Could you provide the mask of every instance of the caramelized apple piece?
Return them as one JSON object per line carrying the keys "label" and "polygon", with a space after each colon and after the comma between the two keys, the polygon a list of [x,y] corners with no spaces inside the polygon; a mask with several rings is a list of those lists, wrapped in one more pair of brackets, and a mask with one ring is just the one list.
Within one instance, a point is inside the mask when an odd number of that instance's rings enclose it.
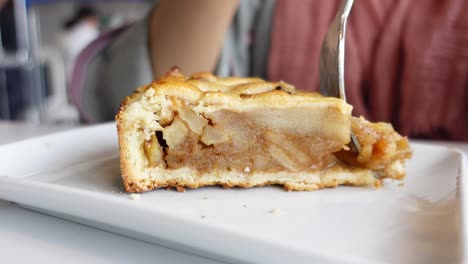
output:
{"label": "caramelized apple piece", "polygon": [[176,116],[173,121],[172,124],[164,128],[163,129],[163,137],[166,142],[166,143],[170,149],[176,149],[180,143],[181,144],[185,140],[190,131],[184,122],[180,118]]}
{"label": "caramelized apple piece", "polygon": [[159,165],[165,168],[165,164],[166,163],[162,162],[163,158],[163,152],[162,148],[158,142],[158,140],[155,134],[153,134],[150,138],[150,139],[144,142],[144,148],[145,154],[148,160],[149,166],[151,167],[155,167]]}

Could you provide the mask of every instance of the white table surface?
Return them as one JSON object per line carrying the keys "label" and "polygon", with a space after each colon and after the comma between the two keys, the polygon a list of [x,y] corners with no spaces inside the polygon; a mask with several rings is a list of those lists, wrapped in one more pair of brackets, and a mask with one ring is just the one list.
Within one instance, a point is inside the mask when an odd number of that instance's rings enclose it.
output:
{"label": "white table surface", "polygon": [[[86,226],[24,209],[6,201],[0,200],[0,263],[85,263],[89,264],[100,263],[192,263],[221,263],[209,259],[169,249]],[[69,129],[69,127],[59,126],[40,126],[28,124],[0,121],[0,144],[2,144],[62,130]],[[468,154],[468,143],[452,142],[432,142],[428,143],[458,148]]]}

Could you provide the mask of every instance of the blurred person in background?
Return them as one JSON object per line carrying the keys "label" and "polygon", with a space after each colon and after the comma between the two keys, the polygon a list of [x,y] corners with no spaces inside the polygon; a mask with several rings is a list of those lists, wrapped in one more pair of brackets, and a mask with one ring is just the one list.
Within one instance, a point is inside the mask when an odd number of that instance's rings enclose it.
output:
{"label": "blurred person in background", "polygon": [[70,81],[71,74],[78,54],[90,43],[99,36],[100,30],[98,13],[90,6],[79,6],[76,10],[72,17],[67,20],[63,25],[63,30],[60,35],[59,41],[59,45],[63,53],[65,66],[66,70],[67,78]]}
{"label": "blurred person in background", "polygon": [[[318,90],[318,65],[321,43],[342,0],[319,1],[255,0],[226,0],[222,1],[204,0],[191,1],[177,0],[160,0],[155,6],[146,19],[116,34],[113,41],[97,54],[97,58],[90,61],[87,74],[88,78],[79,97],[74,99],[88,121],[104,121],[113,119],[122,99],[143,84],[148,83],[176,65],[186,74],[206,70],[221,75],[257,76],[272,80],[282,80],[294,84],[299,90]],[[468,140],[468,16],[468,1],[460,0],[443,1],[435,0],[420,1],[406,0],[367,0],[355,2],[348,23],[346,50],[346,74],[345,79],[348,101],[354,108],[353,115],[363,115],[372,121],[383,121],[392,123],[397,130],[410,137],[455,140]]]}

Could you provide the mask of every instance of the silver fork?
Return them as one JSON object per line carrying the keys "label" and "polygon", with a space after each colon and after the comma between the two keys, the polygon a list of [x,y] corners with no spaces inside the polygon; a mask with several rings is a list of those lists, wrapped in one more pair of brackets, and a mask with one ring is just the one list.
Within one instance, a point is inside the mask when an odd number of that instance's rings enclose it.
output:
{"label": "silver fork", "polygon": [[[320,92],[326,96],[341,98],[346,102],[345,86],[344,79],[345,39],[347,19],[351,10],[354,0],[342,0],[342,3],[338,12],[329,27],[329,29],[323,41],[321,51],[319,63]],[[351,150],[357,153],[361,152],[361,146],[355,135],[351,132],[351,139],[350,146]]]}

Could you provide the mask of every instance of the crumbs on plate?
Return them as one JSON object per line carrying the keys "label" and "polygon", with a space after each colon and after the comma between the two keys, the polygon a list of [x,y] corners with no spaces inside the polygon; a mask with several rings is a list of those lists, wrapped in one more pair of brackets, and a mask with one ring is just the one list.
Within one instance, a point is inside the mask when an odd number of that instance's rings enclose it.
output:
{"label": "crumbs on plate", "polygon": [[141,198],[141,196],[142,195],[133,193],[130,195],[130,199],[135,200],[140,200]]}
{"label": "crumbs on plate", "polygon": [[275,208],[271,210],[270,209],[269,213],[274,215],[277,216],[281,215],[283,213],[279,208]]}

